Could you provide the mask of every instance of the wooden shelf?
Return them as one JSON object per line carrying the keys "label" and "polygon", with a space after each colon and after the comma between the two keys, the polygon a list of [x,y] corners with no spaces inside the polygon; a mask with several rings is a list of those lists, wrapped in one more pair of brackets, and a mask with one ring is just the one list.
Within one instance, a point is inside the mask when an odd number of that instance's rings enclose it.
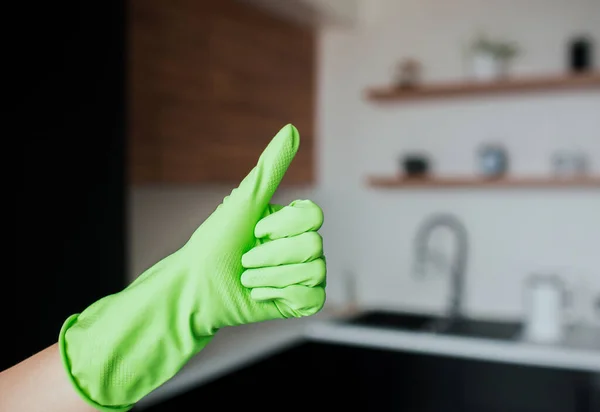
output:
{"label": "wooden shelf", "polygon": [[404,89],[391,87],[384,87],[368,89],[366,93],[367,99],[380,102],[391,101],[408,101],[429,99],[454,98],[470,96],[502,94],[567,90],[600,88],[600,72],[573,75],[551,76],[542,76],[518,78],[509,78],[505,80],[489,81],[476,81],[449,83],[443,83],[419,86],[411,89]]}
{"label": "wooden shelf", "polygon": [[393,176],[385,177],[369,177],[367,182],[369,186],[379,188],[397,189],[418,188],[529,188],[533,189],[538,188],[596,188],[600,189],[600,176],[572,178],[536,177],[510,177],[494,179],[479,177],[440,177],[418,178],[408,178],[400,176],[395,177]]}

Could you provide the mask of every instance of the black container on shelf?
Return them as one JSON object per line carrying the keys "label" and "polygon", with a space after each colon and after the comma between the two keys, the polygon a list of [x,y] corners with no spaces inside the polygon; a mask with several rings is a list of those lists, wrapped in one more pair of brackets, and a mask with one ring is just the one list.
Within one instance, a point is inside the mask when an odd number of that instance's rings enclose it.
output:
{"label": "black container on shelf", "polygon": [[429,173],[430,169],[430,162],[427,156],[418,154],[410,154],[402,157],[401,162],[401,168],[404,173],[406,177],[424,177]]}
{"label": "black container on shelf", "polygon": [[586,36],[579,36],[572,39],[569,44],[569,69],[573,72],[584,72],[592,70],[594,64],[593,59],[593,44],[592,39]]}

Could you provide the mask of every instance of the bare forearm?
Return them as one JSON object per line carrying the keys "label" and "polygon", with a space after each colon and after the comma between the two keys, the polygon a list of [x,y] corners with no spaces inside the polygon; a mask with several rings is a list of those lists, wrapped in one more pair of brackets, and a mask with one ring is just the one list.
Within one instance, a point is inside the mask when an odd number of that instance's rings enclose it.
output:
{"label": "bare forearm", "polygon": [[0,373],[0,412],[19,412],[23,411],[34,412],[98,412],[83,401],[73,388],[62,365],[58,345],[55,344],[12,367]]}

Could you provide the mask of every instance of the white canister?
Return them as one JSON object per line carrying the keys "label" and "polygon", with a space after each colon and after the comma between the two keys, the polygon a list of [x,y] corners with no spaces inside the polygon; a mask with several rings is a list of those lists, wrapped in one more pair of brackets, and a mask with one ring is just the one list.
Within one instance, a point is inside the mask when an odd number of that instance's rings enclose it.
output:
{"label": "white canister", "polygon": [[568,306],[568,292],[564,283],[559,277],[552,275],[533,275],[528,279],[526,291],[525,302],[526,311],[525,318],[524,338],[529,341],[541,343],[555,343],[563,340],[565,333],[565,328],[568,318],[567,308]]}

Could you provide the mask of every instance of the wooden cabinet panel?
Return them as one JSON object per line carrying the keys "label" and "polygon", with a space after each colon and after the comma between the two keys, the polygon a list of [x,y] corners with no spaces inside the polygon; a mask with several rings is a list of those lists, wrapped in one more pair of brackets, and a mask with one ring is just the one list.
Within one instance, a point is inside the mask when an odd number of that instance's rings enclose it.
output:
{"label": "wooden cabinet panel", "polygon": [[262,150],[277,131],[287,123],[294,123],[301,133],[301,149],[282,184],[289,185],[312,183],[314,176],[313,163],[316,37],[310,28],[293,25],[252,7],[232,0],[215,2],[184,0],[169,2],[154,0],[130,0],[129,84],[130,140],[129,152],[130,182],[134,184],[155,183],[238,183],[254,165]]}

